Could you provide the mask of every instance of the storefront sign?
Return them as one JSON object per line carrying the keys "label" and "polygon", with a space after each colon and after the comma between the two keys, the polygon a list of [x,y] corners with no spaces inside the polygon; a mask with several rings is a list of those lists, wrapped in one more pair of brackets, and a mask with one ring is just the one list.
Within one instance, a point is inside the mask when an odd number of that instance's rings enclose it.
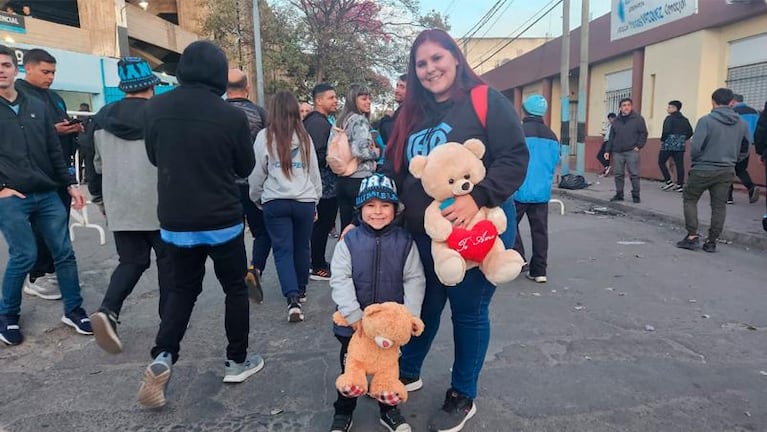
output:
{"label": "storefront sign", "polygon": [[10,14],[0,10],[0,30],[5,30],[20,33],[26,33],[25,23],[24,16],[15,14]]}
{"label": "storefront sign", "polygon": [[695,14],[698,10],[698,0],[612,0],[611,21],[611,41],[635,35]]}

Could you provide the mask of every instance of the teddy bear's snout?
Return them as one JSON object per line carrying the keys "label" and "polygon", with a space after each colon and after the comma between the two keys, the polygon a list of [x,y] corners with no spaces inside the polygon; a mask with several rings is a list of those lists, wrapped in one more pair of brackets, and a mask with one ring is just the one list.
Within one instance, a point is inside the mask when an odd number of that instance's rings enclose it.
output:
{"label": "teddy bear's snout", "polygon": [[462,190],[467,191],[471,188],[471,186],[470,182],[464,182],[461,187]]}
{"label": "teddy bear's snout", "polygon": [[394,344],[390,339],[385,338],[381,336],[376,336],[374,339],[377,346],[378,346],[383,349],[388,349],[395,345]]}
{"label": "teddy bear's snout", "polygon": [[461,182],[454,185],[453,190],[453,194],[457,196],[464,195],[470,193],[473,189],[473,183],[466,180]]}

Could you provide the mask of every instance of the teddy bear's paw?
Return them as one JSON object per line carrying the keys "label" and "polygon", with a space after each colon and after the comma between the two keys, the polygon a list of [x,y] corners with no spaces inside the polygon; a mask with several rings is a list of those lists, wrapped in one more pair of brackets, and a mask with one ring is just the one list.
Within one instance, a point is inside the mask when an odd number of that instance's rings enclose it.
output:
{"label": "teddy bear's paw", "polygon": [[439,265],[435,266],[435,271],[441,283],[447,286],[454,286],[460,283],[464,278],[466,270],[466,262],[456,251],[454,254],[450,254],[450,256],[444,257],[439,261]]}
{"label": "teddy bear's paw", "polygon": [[348,398],[356,398],[360,396],[364,393],[364,388],[354,385],[349,385],[343,387],[338,390],[344,396]]}
{"label": "teddy bear's paw", "polygon": [[520,273],[524,262],[520,255],[513,249],[509,249],[504,251],[490,254],[481,265],[480,268],[490,282],[497,286],[497,285],[509,282],[515,279]]}
{"label": "teddy bear's paw", "polygon": [[375,397],[378,401],[384,404],[392,406],[396,406],[403,402],[403,398],[401,397],[399,393],[388,391],[383,391]]}

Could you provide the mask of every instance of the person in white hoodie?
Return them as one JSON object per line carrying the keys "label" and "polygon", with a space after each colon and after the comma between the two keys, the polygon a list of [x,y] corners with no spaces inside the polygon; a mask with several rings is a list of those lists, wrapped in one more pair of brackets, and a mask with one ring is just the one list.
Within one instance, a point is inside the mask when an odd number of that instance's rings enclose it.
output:
{"label": "person in white hoodie", "polygon": [[289,91],[280,91],[269,101],[267,117],[269,122],[266,128],[259,132],[254,145],[256,160],[255,168],[249,177],[250,195],[252,201],[262,206],[266,227],[272,242],[275,263],[282,291],[287,300],[289,322],[299,322],[305,320],[301,305],[306,299],[306,289],[310,264],[310,241],[317,203],[321,195],[322,186],[318,163],[313,143],[302,123],[297,99]]}

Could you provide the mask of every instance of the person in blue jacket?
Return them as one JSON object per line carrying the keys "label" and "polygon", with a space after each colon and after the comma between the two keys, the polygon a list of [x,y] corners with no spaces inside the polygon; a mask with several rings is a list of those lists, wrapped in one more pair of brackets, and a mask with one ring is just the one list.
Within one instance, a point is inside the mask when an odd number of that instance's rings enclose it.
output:
{"label": "person in blue jacket", "polygon": [[[736,113],[738,113],[743,121],[748,125],[749,132],[752,138],[755,134],[759,115],[758,111],[744,103],[743,96],[735,93],[732,107]],[[749,156],[735,164],[735,174],[741,182],[742,185],[747,188],[750,203],[754,203],[758,201],[760,194],[759,188],[754,183],[748,171]],[[734,188],[731,184],[729,191],[727,204],[734,204],[733,194]]]}
{"label": "person in blue jacket", "polygon": [[529,159],[527,172],[523,185],[513,194],[516,210],[517,233],[514,248],[521,256],[525,257],[524,247],[519,230],[519,223],[526,213],[530,225],[533,253],[529,263],[527,277],[539,283],[547,283],[548,219],[548,205],[551,195],[551,189],[555,170],[559,162],[560,149],[558,139],[551,129],[545,125],[542,118],[548,107],[547,101],[543,96],[535,94],[528,97],[523,103],[524,117],[522,122],[529,154]]}

